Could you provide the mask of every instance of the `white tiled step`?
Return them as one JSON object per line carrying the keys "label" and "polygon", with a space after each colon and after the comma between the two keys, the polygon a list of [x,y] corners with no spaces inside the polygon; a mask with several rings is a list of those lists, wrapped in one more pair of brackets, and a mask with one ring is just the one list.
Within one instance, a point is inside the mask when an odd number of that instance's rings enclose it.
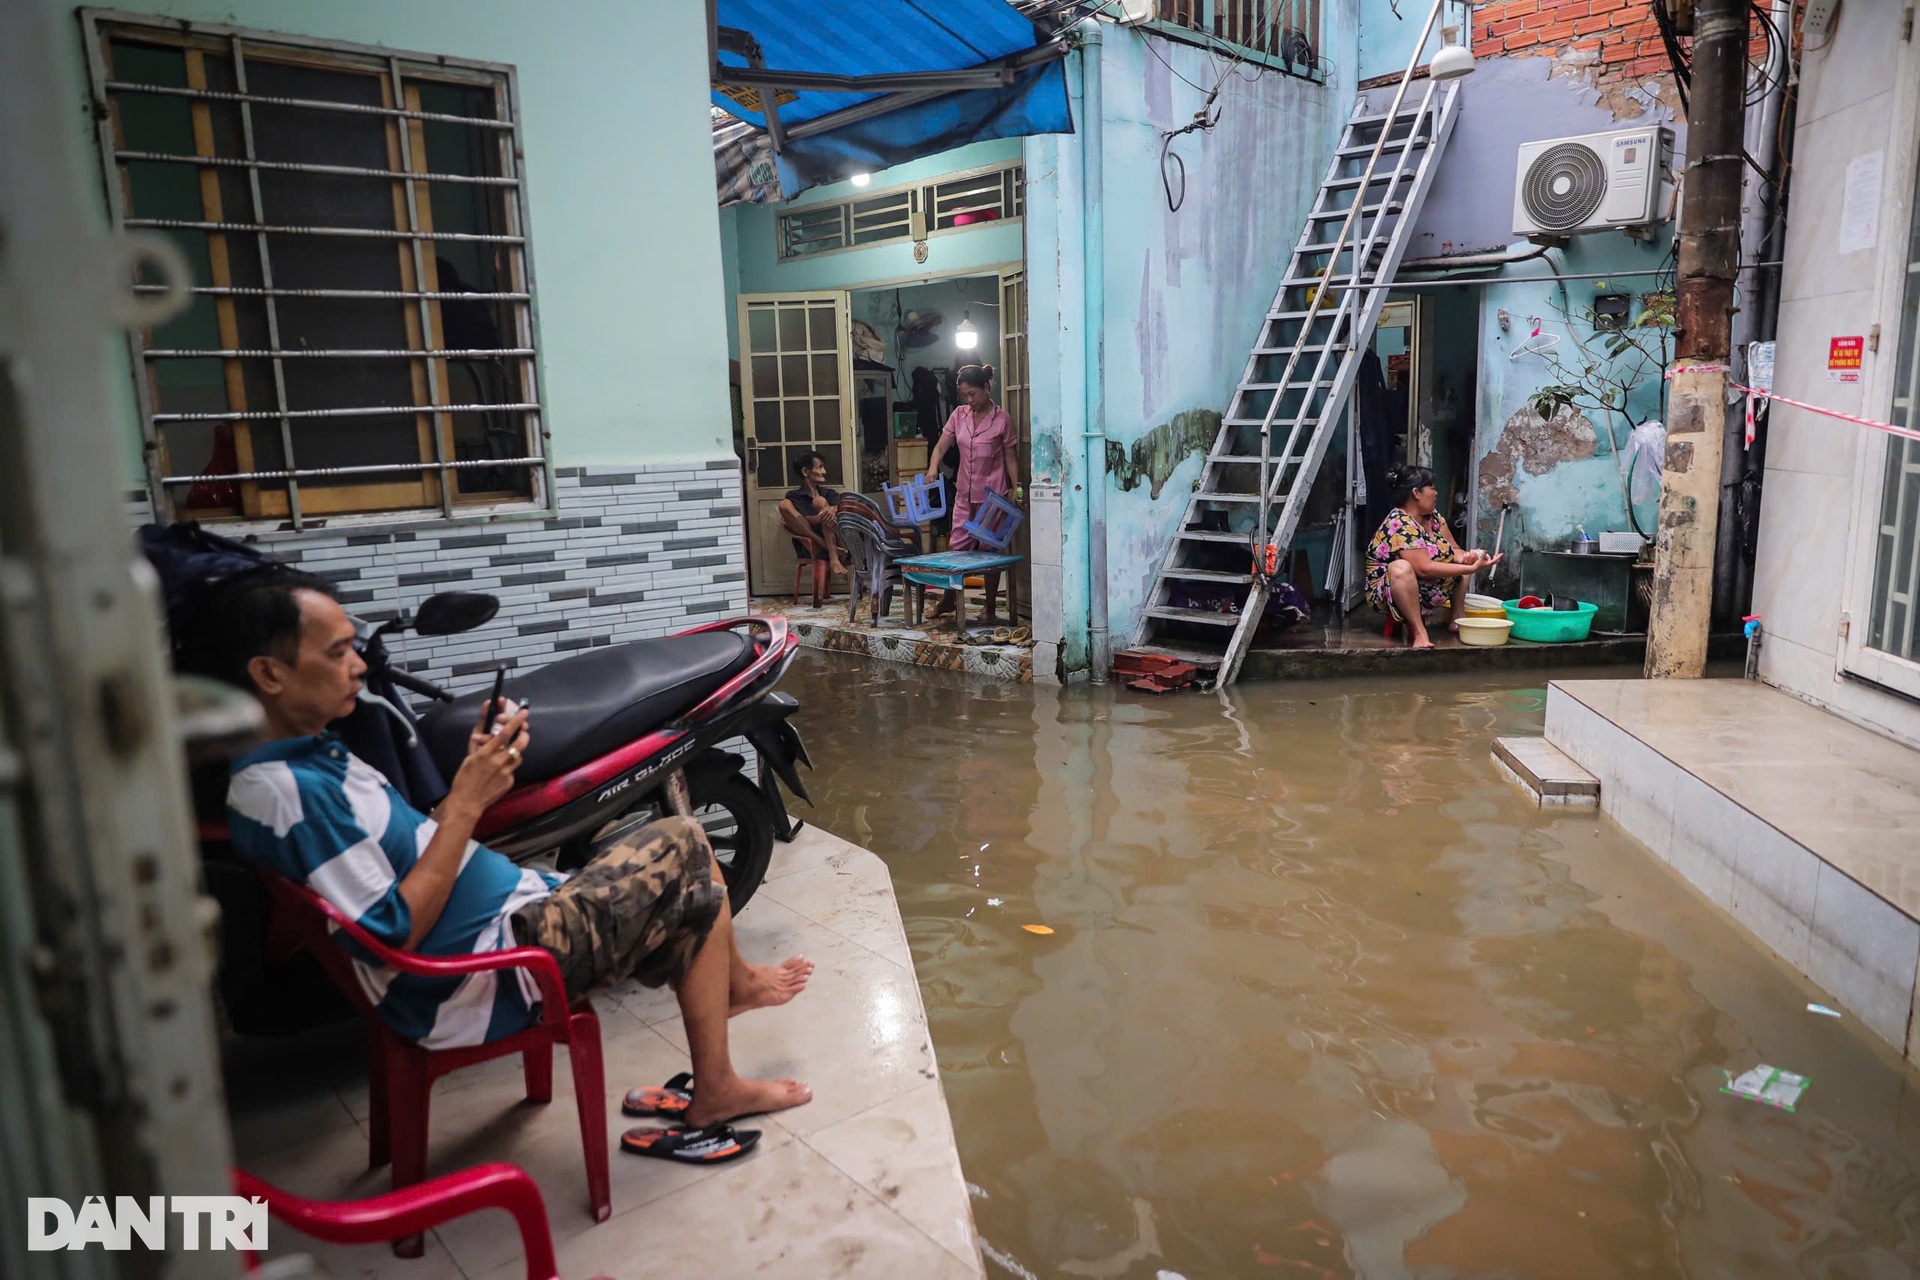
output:
{"label": "white tiled step", "polygon": [[1595,807],[1599,804],[1600,784],[1596,777],[1542,737],[1534,736],[1498,737],[1494,744],[1495,760],[1507,774],[1532,796],[1537,804]]}

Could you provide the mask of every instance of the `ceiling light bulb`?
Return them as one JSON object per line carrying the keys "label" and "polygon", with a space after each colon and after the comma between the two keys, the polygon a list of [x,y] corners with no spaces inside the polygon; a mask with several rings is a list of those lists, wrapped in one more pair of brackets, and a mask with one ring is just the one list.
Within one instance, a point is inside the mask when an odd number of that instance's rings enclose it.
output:
{"label": "ceiling light bulb", "polygon": [[977,347],[979,340],[979,333],[970,322],[970,310],[963,314],[963,319],[956,328],[954,336],[956,345],[960,350],[972,350]]}
{"label": "ceiling light bulb", "polygon": [[870,185],[872,178],[872,174],[863,172],[854,174],[849,180],[852,186],[859,188],[864,188]]}

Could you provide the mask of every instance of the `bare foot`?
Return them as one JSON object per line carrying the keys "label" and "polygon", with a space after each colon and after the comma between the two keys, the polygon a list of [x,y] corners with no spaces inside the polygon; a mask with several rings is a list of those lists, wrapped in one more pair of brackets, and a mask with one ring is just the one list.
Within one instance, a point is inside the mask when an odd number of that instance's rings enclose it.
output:
{"label": "bare foot", "polygon": [[1416,651],[1425,650],[1431,650],[1436,647],[1430,639],[1415,640],[1410,646],[1411,649]]}
{"label": "bare foot", "polygon": [[691,1128],[700,1128],[750,1115],[758,1115],[794,1108],[811,1101],[813,1095],[810,1087],[797,1080],[762,1081],[735,1077],[723,1084],[712,1084],[704,1075],[698,1080],[694,1098],[685,1113],[684,1124]]}
{"label": "bare foot", "polygon": [[731,975],[729,1009],[729,1017],[754,1009],[771,1007],[787,1003],[804,989],[815,967],[813,963],[797,955],[778,966],[748,964]]}

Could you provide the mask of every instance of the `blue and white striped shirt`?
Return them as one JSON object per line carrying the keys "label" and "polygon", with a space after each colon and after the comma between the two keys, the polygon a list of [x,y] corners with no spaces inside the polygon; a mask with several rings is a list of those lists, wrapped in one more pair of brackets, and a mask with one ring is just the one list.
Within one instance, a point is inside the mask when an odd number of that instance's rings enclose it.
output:
{"label": "blue and white striped shirt", "polygon": [[[244,857],[312,889],[388,945],[404,948],[412,928],[411,911],[398,889],[437,830],[437,823],[405,802],[380,773],[351,753],[337,735],[278,740],[239,756],[232,763],[228,802],[232,842]],[[399,974],[373,962],[363,949],[343,939],[366,994],[397,1033],[432,1049],[503,1039],[533,1024],[540,1000],[538,990],[525,971],[484,972],[455,979]],[[518,867],[501,854],[470,840],[445,908],[416,949],[423,956],[445,956],[490,952],[516,946],[509,917],[521,906],[549,895],[558,879]]]}

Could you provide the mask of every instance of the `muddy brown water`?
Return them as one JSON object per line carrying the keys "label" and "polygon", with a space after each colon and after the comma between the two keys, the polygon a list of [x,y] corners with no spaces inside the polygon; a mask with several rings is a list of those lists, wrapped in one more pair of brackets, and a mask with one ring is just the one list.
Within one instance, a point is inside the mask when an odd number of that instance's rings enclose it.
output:
{"label": "muddy brown water", "polygon": [[[807,652],[785,684],[801,700],[821,826],[876,850],[889,862],[924,996],[990,1276],[1096,1277],[1897,1277],[1920,1271],[1920,1078],[1855,1021],[1809,1014],[1807,1002],[1839,1003],[1789,970],[1604,817],[1534,809],[1491,766],[1491,738],[1541,728],[1545,679],[1464,677],[1249,685],[1220,696],[1029,688]],[[1724,1077],[1760,1062],[1810,1074],[1813,1085],[1792,1115],[1721,1094]]]}

